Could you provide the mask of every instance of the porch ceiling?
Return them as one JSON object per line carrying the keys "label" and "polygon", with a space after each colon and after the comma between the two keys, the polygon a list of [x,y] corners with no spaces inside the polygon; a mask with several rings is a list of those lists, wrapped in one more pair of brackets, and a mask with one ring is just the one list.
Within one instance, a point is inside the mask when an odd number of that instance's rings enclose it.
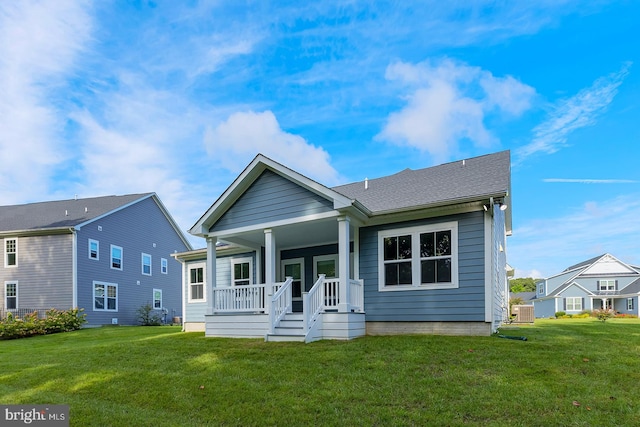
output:
{"label": "porch ceiling", "polygon": [[[267,227],[272,230],[278,249],[282,249],[313,246],[337,242],[338,240],[338,222],[336,217],[308,222],[298,223],[275,227]],[[253,248],[264,246],[265,242],[264,228],[257,229],[236,234],[219,236],[219,240]],[[353,239],[353,225],[350,228],[350,239]]]}

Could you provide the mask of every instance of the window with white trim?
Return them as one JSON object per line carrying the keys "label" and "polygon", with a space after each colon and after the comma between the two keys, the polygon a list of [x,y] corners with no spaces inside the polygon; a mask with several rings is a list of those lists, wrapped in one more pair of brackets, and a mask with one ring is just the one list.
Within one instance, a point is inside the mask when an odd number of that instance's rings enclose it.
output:
{"label": "window with white trim", "polygon": [[118,311],[118,285],[113,283],[93,282],[94,311]]}
{"label": "window with white trim", "polygon": [[566,311],[582,311],[583,307],[582,306],[582,297],[568,297],[565,299],[566,305]]}
{"label": "window with white trim", "polygon": [[18,308],[18,281],[12,282],[5,282],[5,309],[9,310]]}
{"label": "window with white trim", "polygon": [[538,284],[538,293],[539,295],[543,295],[544,293],[544,282]]}
{"label": "window with white trim", "polygon": [[252,276],[252,266],[253,262],[252,258],[249,257],[245,258],[237,258],[232,260],[232,285],[236,286],[243,285],[249,285],[253,283]]}
{"label": "window with white trim", "polygon": [[630,311],[634,310],[634,298],[627,298],[627,310]]}
{"label": "window with white trim", "polygon": [[112,269],[123,270],[123,248],[115,245],[111,245],[110,247],[111,257],[111,267]]}
{"label": "window with white trim", "polygon": [[205,280],[204,273],[204,264],[197,264],[189,267],[189,302],[202,302],[206,301],[206,296],[204,293],[204,284]]}
{"label": "window with white trim", "polygon": [[379,290],[384,291],[420,289],[458,288],[458,222],[453,222],[382,231],[378,232]]}
{"label": "window with white trim", "polygon": [[599,280],[598,283],[598,290],[603,291],[612,291],[616,290],[616,280]]}
{"label": "window with white trim", "polygon": [[162,302],[162,290],[160,289],[153,289],[153,308],[156,309],[160,309],[163,307]]}
{"label": "window with white trim", "polygon": [[18,242],[17,238],[4,238],[4,245],[5,249],[4,266],[7,267],[16,267],[18,264]]}
{"label": "window with white trim", "polygon": [[89,259],[98,260],[99,260],[99,241],[91,239],[89,239],[88,242],[88,255]]}
{"label": "window with white trim", "polygon": [[151,276],[152,274],[152,259],[151,255],[145,253],[141,253],[141,261],[142,269],[141,273],[144,275]]}
{"label": "window with white trim", "polygon": [[164,258],[161,258],[161,273],[164,274],[168,274],[168,260]]}

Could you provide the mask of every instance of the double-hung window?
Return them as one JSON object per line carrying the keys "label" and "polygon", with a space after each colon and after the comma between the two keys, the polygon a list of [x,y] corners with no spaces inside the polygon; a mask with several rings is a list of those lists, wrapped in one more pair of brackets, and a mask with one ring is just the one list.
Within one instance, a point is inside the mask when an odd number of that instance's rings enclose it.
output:
{"label": "double-hung window", "polygon": [[142,269],[141,274],[151,276],[152,274],[152,259],[151,255],[144,253],[142,253],[141,257]]}
{"label": "double-hung window", "polygon": [[458,226],[455,222],[437,224],[381,231],[378,234],[379,290],[385,291],[420,289],[458,288]]}
{"label": "double-hung window", "polygon": [[599,280],[598,285],[598,289],[601,291],[615,291],[616,289],[616,280]]}
{"label": "double-hung window", "polygon": [[18,240],[15,238],[5,238],[4,241],[5,252],[4,263],[4,267],[16,267],[18,264]]}
{"label": "double-hung window", "polygon": [[627,298],[627,310],[630,311],[634,310],[634,298]]}
{"label": "double-hung window", "polygon": [[238,258],[232,260],[232,283],[234,286],[243,285],[250,285],[252,282],[252,258]]}
{"label": "double-hung window", "polygon": [[162,302],[162,290],[160,289],[153,289],[153,305],[154,309],[160,309],[163,307]]}
{"label": "double-hung window", "polygon": [[205,302],[204,285],[205,280],[204,275],[204,265],[194,265],[189,268],[189,302]]}
{"label": "double-hung window", "polygon": [[18,281],[12,282],[5,282],[5,308],[9,310],[18,308]]}
{"label": "double-hung window", "polygon": [[121,270],[123,269],[123,251],[122,247],[111,245],[111,267],[112,269]]}
{"label": "double-hung window", "polygon": [[88,242],[88,255],[89,259],[98,260],[99,260],[99,243],[97,240],[89,239]]}
{"label": "double-hung window", "polygon": [[566,301],[566,311],[582,311],[583,308],[582,303],[582,297],[567,297],[565,301]]}
{"label": "double-hung window", "polygon": [[168,260],[164,258],[161,258],[161,273],[164,274],[168,274]]}
{"label": "double-hung window", "polygon": [[98,282],[93,282],[94,306],[94,311],[118,311],[118,301],[117,284]]}

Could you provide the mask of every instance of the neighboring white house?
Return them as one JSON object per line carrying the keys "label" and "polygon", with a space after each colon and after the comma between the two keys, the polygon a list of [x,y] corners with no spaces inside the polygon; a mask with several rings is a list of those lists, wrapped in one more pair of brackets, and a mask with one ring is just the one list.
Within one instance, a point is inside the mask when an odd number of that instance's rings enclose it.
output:
{"label": "neighboring white house", "polygon": [[505,151],[418,170],[406,169],[393,175],[330,188],[259,154],[192,227],[189,233],[207,239],[207,249],[174,254],[183,265],[184,330],[205,330],[206,336],[263,337],[269,340],[349,339],[368,334],[420,333],[489,335],[506,319],[508,308],[506,237],[511,231],[510,188],[510,153]]}
{"label": "neighboring white house", "polygon": [[639,315],[638,300],[640,289],[640,267],[627,264],[607,253],[567,268],[562,272],[537,283],[537,294],[534,300],[536,318],[553,317],[558,310],[573,314],[596,309],[611,309],[621,313]]}

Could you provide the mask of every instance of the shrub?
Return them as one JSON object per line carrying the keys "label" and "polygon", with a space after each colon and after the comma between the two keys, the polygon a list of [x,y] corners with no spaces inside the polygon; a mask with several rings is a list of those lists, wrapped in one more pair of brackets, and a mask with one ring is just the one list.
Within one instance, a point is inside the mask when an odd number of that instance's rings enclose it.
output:
{"label": "shrub", "polygon": [[566,316],[566,312],[562,311],[559,311],[555,313],[555,317],[558,318],[564,318],[562,317]]}
{"label": "shrub", "polygon": [[597,309],[593,311],[593,316],[597,318],[599,320],[603,322],[613,317],[615,313],[611,310],[603,309]]}
{"label": "shrub", "polygon": [[79,329],[86,321],[86,315],[81,313],[84,309],[74,309],[63,311],[53,309],[46,311],[46,317],[41,320],[36,312],[31,313],[18,320],[10,312],[6,318],[0,321],[0,339],[11,339],[22,338],[37,335],[49,334],[59,332],[65,332]]}
{"label": "shrub", "polygon": [[147,304],[142,306],[137,310],[138,320],[142,326],[157,326],[161,325],[161,316],[155,313],[153,307],[149,304]]}

